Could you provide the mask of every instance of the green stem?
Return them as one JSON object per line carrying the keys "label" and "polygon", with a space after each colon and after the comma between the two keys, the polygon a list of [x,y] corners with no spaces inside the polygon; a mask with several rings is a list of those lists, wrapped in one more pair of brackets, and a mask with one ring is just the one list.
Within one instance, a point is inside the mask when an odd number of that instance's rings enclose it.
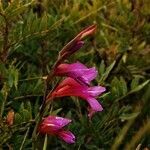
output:
{"label": "green stem", "polygon": [[41,121],[45,111],[45,109],[49,101],[50,103],[51,99],[48,100],[48,102],[46,98],[48,94],[51,94],[55,87],[49,92],[49,88],[48,88],[50,83],[54,80],[52,80],[54,77],[54,71],[57,66],[63,61],[63,57],[58,57],[57,61],[55,62],[51,70],[51,71],[47,77],[47,79],[45,81],[45,90],[43,98],[43,103],[42,103],[40,111],[37,116],[35,120],[36,124],[32,134],[32,149],[35,150],[36,148],[37,133],[36,135],[37,131],[37,129],[40,122]]}
{"label": "green stem", "polygon": [[33,150],[37,149],[36,148],[36,144],[37,136],[36,132],[37,134],[37,129],[39,124],[42,119],[44,112],[43,110],[42,112],[40,112],[38,113],[36,118],[35,119],[36,124],[33,131],[32,136],[32,146]]}
{"label": "green stem", "polygon": [[29,126],[28,128],[25,135],[20,148],[19,150],[22,150],[26,139],[29,132],[29,128],[30,130]]}
{"label": "green stem", "polygon": [[0,115],[0,121],[2,119],[5,106],[5,105],[7,98],[8,91],[5,91],[6,90],[8,90],[4,88],[4,92],[4,94],[3,92],[4,98],[1,106]]}
{"label": "green stem", "polygon": [[43,150],[46,150],[47,148],[47,135],[46,133],[44,143]]}

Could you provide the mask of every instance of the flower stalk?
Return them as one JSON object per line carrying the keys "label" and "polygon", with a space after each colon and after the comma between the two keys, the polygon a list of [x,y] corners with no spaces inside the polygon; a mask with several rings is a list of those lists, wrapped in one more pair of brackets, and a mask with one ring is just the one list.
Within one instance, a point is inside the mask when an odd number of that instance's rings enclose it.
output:
{"label": "flower stalk", "polygon": [[[47,77],[45,81],[45,90],[43,98],[43,100],[39,113],[36,118],[36,124],[32,135],[33,143],[33,147],[35,150],[36,146],[37,132],[41,134],[50,135],[54,135],[61,139],[67,143],[71,144],[75,142],[75,137],[70,131],[66,130],[64,130],[64,126],[68,125],[71,121],[71,120],[65,118],[54,116],[49,116],[43,119],[46,109],[47,106],[50,106],[51,102],[57,97],[70,96],[75,96],[79,97],[88,102],[90,108],[88,108],[89,112],[89,117],[91,118],[95,112],[100,111],[104,110],[103,109],[101,105],[95,98],[96,97],[105,91],[105,88],[100,86],[96,86],[92,87],[91,88],[90,83],[97,75],[97,71],[95,67],[89,68],[82,64],[83,63],[77,62],[72,64],[68,64],[64,63],[64,60],[71,56],[73,54],[77,51],[84,45],[84,41],[83,40],[85,36],[91,35],[95,32],[96,28],[96,25],[91,25],[93,26],[88,27],[82,31],[73,39],[66,45],[65,45],[59,53],[58,57],[50,72]],[[57,85],[52,89],[49,89],[51,83],[56,76],[66,76],[67,78],[65,79]]]}

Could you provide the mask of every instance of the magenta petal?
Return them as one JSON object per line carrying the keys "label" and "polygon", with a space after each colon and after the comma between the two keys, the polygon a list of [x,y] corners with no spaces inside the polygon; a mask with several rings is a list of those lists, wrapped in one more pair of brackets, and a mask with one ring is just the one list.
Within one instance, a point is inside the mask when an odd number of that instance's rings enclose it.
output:
{"label": "magenta petal", "polygon": [[92,98],[88,98],[87,100],[90,106],[89,111],[88,117],[91,119],[94,114],[99,111],[102,111],[103,109],[101,105],[96,99]]}
{"label": "magenta petal", "polygon": [[88,89],[88,93],[91,94],[89,95],[95,97],[101,94],[106,91],[106,88],[101,86],[92,86],[94,87],[89,87]]}
{"label": "magenta petal", "polygon": [[92,80],[96,78],[97,74],[97,69],[96,71],[95,67],[91,68],[90,68],[79,70],[78,71],[78,75],[76,75],[76,78],[74,77],[72,78],[75,78],[75,80],[76,80],[82,84],[83,85],[84,84],[85,85],[89,85]]}
{"label": "magenta petal", "polygon": [[58,135],[61,139],[65,141],[66,143],[71,144],[75,143],[75,138],[74,134],[73,134],[69,131],[65,131],[63,130],[59,132]]}
{"label": "magenta petal", "polygon": [[92,110],[97,111],[102,111],[103,109],[101,105],[95,98],[91,97],[89,97],[88,99],[87,97],[87,102],[88,102]]}
{"label": "magenta petal", "polygon": [[85,70],[83,75],[82,76],[83,80],[87,83],[89,84],[89,82],[96,78],[97,74],[97,71],[95,67],[91,68],[87,69],[89,70]]}
{"label": "magenta petal", "polygon": [[75,71],[77,72],[78,70],[81,71],[89,68],[87,68],[87,67],[79,62],[75,62],[77,63],[67,64],[60,64],[56,69],[56,74],[59,73],[69,72],[70,70],[70,72]]}
{"label": "magenta petal", "polygon": [[77,63],[69,64],[60,64],[55,70],[55,75],[64,76],[72,77],[73,78],[77,81],[83,84],[83,83],[87,84],[91,83],[89,82],[94,79],[97,75],[97,71],[95,67],[91,68],[88,68],[84,65],[79,62],[75,62]]}
{"label": "magenta petal", "polygon": [[46,129],[47,130],[56,131],[62,128],[71,122],[71,120],[69,119],[64,118],[55,116],[49,116],[45,118],[42,123],[41,129],[45,130]]}

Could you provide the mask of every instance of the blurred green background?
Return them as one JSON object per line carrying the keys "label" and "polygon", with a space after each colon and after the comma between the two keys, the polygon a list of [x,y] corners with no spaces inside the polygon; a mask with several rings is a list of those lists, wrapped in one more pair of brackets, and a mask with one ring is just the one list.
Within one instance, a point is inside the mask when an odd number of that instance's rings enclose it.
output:
{"label": "blurred green background", "polygon": [[[32,141],[31,137],[34,126],[34,120],[39,110],[44,92],[44,82],[43,77],[47,75],[57,58],[58,53],[63,47],[67,43],[84,28],[93,24],[97,24],[97,30],[95,35],[86,39],[85,44],[77,53],[69,58],[66,62],[74,62],[79,61],[90,67],[95,66],[98,70],[98,76],[92,85],[103,85],[108,89],[99,99],[105,110],[96,114],[91,121],[88,120],[85,103],[73,97],[66,97],[59,101],[53,104],[53,114],[66,117],[72,118],[73,121],[69,128],[77,137],[75,144],[71,145],[66,144],[55,137],[48,137],[45,143],[45,147],[43,147],[45,137],[39,137],[37,145],[38,149],[71,150],[69,149],[80,150],[115,150],[119,149],[131,150],[135,149],[139,150],[150,148],[150,85],[149,83],[150,75],[150,1],[148,0],[37,0],[33,1],[29,0],[1,0],[0,3],[0,93],[0,149],[19,150],[28,150],[32,149]],[[15,115],[13,124],[9,126],[6,121],[9,113]],[[55,83],[59,80],[56,78]]]}

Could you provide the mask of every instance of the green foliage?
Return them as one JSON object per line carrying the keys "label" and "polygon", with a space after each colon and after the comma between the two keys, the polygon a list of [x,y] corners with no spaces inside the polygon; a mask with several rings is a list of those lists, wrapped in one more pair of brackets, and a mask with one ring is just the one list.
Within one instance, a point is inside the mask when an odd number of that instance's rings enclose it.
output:
{"label": "green foliage", "polygon": [[[148,6],[149,0],[142,1],[116,0],[100,0],[102,1],[94,0],[72,0],[74,1],[64,0],[59,1],[53,0],[27,0],[21,1],[17,0],[7,1],[2,0],[0,3],[0,149],[12,149],[16,150],[23,149],[32,149],[32,140],[31,138],[36,118],[43,100],[44,90],[44,78],[48,73],[54,63],[59,52],[65,44],[71,40],[81,29],[94,23],[97,23],[97,30],[95,35],[91,38],[87,39],[83,48],[70,58],[70,63],[78,60],[84,63],[88,66],[96,66],[98,70],[99,74],[93,84],[106,86],[107,90],[100,98],[104,111],[97,114],[89,122],[85,108],[85,103],[80,102],[73,98],[65,98],[66,100],[52,104],[52,109],[47,108],[47,114],[65,116],[73,119],[73,123],[68,127],[76,135],[77,139],[75,144],[69,145],[52,136],[39,137],[39,149],[64,149],[68,150],[72,149],[76,149],[80,150],[85,149],[89,150],[108,149],[116,150],[119,149],[136,149],[140,143],[142,145],[141,150],[145,147],[149,147],[150,139],[150,105],[149,101],[150,97],[150,44],[150,31],[149,16],[150,12]],[[9,125],[6,120],[10,109],[14,109],[14,120],[13,125]]]}

